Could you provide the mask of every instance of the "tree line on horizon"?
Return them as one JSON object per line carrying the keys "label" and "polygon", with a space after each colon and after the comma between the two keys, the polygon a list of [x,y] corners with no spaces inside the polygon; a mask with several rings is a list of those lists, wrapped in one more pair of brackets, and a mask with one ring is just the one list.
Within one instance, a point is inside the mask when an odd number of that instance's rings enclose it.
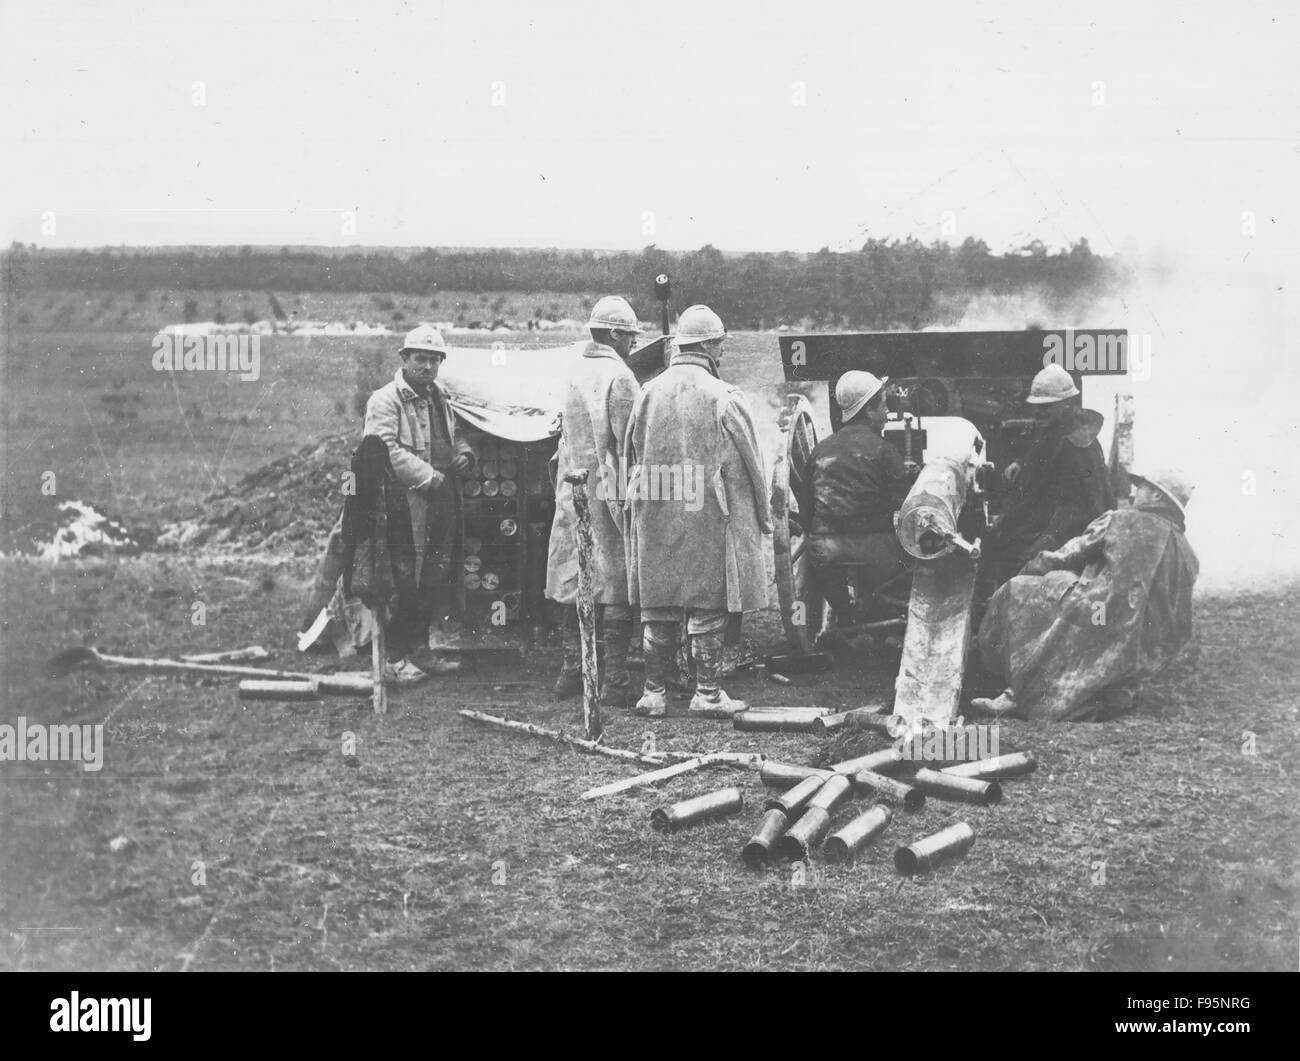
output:
{"label": "tree line on horizon", "polygon": [[398,293],[434,297],[440,291],[605,294],[625,294],[643,320],[656,321],[660,312],[653,293],[653,277],[666,271],[672,279],[674,311],[698,302],[707,302],[734,329],[762,329],[810,322],[819,328],[914,329],[956,321],[972,296],[1036,290],[1047,304],[1100,295],[1120,287],[1128,273],[1120,260],[1093,254],[1085,238],[1054,254],[1037,241],[1015,252],[993,254],[982,240],[967,238],[959,245],[868,239],[858,251],[724,253],[711,245],[689,252],[669,252],[650,245],[638,252],[602,252],[547,249],[427,249],[414,254],[383,250],[323,253],[305,249],[153,249],[51,250],[14,244],[4,255],[6,297],[33,290],[134,291],[156,290]]}

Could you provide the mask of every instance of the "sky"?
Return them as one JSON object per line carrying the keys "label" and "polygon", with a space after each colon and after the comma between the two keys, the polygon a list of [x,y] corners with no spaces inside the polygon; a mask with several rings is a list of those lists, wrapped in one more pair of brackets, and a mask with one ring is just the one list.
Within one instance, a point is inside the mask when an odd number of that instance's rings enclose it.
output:
{"label": "sky", "polygon": [[8,0],[0,8],[0,74],[4,87],[0,245],[313,244],[695,248],[710,243],[728,251],[854,249],[868,236],[958,241],[972,235],[1003,251],[1037,239],[1055,248],[1085,236],[1095,249],[1290,264],[1297,242],[1291,190],[1300,186],[1300,80],[1292,70],[1300,26],[1294,5],[1221,2],[930,4],[744,2],[611,4],[568,0],[418,3],[228,0],[218,5]]}

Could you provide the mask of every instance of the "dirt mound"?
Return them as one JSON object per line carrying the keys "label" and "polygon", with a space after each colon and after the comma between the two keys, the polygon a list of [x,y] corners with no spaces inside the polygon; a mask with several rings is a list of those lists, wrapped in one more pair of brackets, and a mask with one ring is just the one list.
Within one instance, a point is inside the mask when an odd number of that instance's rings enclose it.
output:
{"label": "dirt mound", "polygon": [[323,547],[343,501],[342,480],[349,467],[356,440],[346,435],[333,435],[262,466],[228,488],[208,495],[203,501],[203,515],[171,524],[158,536],[158,548],[182,550],[220,547],[223,552],[258,551],[313,556]]}

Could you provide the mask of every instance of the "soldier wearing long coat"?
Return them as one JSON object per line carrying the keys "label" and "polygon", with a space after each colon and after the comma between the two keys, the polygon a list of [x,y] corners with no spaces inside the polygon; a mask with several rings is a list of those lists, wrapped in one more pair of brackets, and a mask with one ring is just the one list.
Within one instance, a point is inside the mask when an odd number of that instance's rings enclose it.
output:
{"label": "soldier wearing long coat", "polygon": [[[446,395],[435,379],[448,350],[439,331],[421,326],[407,335],[401,352],[403,363],[389,383],[372,393],[366,405],[364,434],[379,436],[387,445],[393,474],[406,490],[414,542],[414,568],[419,574],[419,613],[396,617],[390,636],[390,656],[397,652],[398,670],[407,652],[418,650],[426,636],[430,649],[453,647],[459,635],[458,626],[464,611],[463,566],[464,523],[460,479],[472,473],[476,459],[470,443],[457,435],[455,419]],[[407,681],[424,677],[412,666],[394,680]]]}
{"label": "soldier wearing long coat", "polygon": [[554,690],[561,700],[581,691],[581,650],[577,616],[578,568],[572,488],[565,480],[568,474],[586,470],[593,539],[594,599],[602,615],[605,667],[601,701],[607,706],[626,706],[630,689],[626,662],[633,620],[628,595],[623,471],[623,451],[626,428],[640,385],[625,361],[640,328],[630,305],[620,297],[610,296],[595,303],[589,323],[593,337],[572,372],[567,386],[556,465],[556,506],[549,543],[546,596],[565,607],[562,624],[563,664]]}
{"label": "soldier wearing long coat", "polygon": [[638,713],[654,716],[664,714],[665,685],[684,609],[698,678],[690,713],[713,715],[742,711],[744,704],[730,699],[718,686],[727,614],[765,608],[768,599],[763,537],[772,531],[767,479],[750,408],[740,391],[717,376],[725,333],[721,320],[705,306],[695,306],[682,313],[677,331],[677,350],[668,368],[641,391],[629,422],[626,449],[630,536],[628,552],[630,601],[640,607],[645,629],[646,677]]}

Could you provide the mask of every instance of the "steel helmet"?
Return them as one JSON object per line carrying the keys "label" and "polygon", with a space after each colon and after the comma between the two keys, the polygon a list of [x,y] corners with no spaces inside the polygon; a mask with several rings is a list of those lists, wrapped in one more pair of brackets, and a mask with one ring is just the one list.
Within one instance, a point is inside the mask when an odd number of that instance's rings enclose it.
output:
{"label": "steel helmet", "polygon": [[835,399],[842,412],[842,419],[846,422],[850,420],[874,397],[879,393],[888,381],[889,377],[880,378],[869,372],[855,370],[844,373],[837,382],[835,390]]}
{"label": "steel helmet", "polygon": [[640,326],[637,316],[627,300],[620,296],[613,295],[600,298],[592,308],[588,327],[594,329],[603,329],[639,332]]}
{"label": "steel helmet", "polygon": [[1180,470],[1166,467],[1152,470],[1149,474],[1129,472],[1130,479],[1150,484],[1175,503],[1181,513],[1185,514],[1186,506],[1189,502],[1194,486]]}
{"label": "steel helmet", "polygon": [[1051,364],[1037,373],[1032,382],[1030,393],[1026,401],[1031,404],[1042,404],[1058,402],[1079,395],[1079,391],[1069,373],[1059,365]]}
{"label": "steel helmet", "polygon": [[727,332],[719,316],[705,305],[697,304],[686,309],[679,316],[675,337],[678,347],[724,338]]}
{"label": "steel helmet", "polygon": [[418,350],[439,353],[445,358],[448,352],[447,347],[442,335],[438,330],[428,326],[420,326],[408,333],[405,338],[400,353]]}

